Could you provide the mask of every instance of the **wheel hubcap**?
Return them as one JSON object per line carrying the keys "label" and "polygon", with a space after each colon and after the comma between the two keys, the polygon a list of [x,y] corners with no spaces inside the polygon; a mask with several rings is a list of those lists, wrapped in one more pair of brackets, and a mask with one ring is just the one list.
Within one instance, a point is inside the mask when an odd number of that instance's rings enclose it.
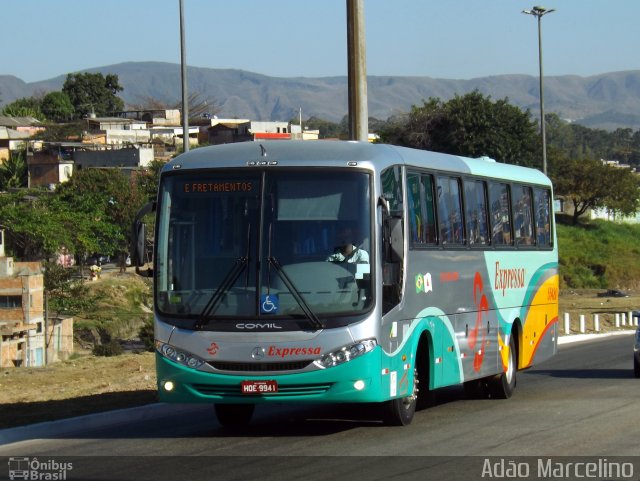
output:
{"label": "wheel hubcap", "polygon": [[507,382],[510,384],[512,381],[514,370],[514,354],[512,349],[510,349],[509,353],[507,370],[506,375]]}

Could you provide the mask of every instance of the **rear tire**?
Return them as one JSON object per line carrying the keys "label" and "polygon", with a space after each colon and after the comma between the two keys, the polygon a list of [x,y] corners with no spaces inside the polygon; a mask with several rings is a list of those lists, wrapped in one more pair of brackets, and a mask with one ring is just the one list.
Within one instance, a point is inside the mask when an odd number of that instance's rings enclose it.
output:
{"label": "rear tire", "polygon": [[489,388],[491,396],[498,399],[507,399],[511,397],[515,389],[516,385],[517,355],[513,333],[510,336],[508,362],[507,370],[491,379],[489,383]]}
{"label": "rear tire", "polygon": [[230,428],[237,428],[246,427],[251,421],[255,408],[255,404],[215,404],[215,410],[218,421],[223,427]]}
{"label": "rear tire", "polygon": [[634,356],[634,374],[636,378],[640,378],[640,362],[637,357]]}

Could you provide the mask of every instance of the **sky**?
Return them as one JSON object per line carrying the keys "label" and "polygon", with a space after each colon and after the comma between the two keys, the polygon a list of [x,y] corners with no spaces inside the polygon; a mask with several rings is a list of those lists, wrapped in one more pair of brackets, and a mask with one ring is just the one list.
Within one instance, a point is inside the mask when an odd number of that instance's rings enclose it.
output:
{"label": "sky", "polygon": [[[534,0],[364,0],[368,75],[421,76],[451,79],[465,79],[506,74],[539,75],[537,18],[520,12],[540,4]],[[0,30],[0,75],[13,75],[27,82],[39,81],[81,70],[132,61],[158,61],[180,64],[179,0],[0,0],[3,20]],[[184,0],[186,60],[189,66],[226,69],[239,69],[276,77],[322,77],[347,75],[346,0],[225,0]],[[545,76],[568,75],[590,76],[608,72],[640,69],[640,27],[640,0],[545,0],[543,6],[557,10],[542,17],[543,63]]]}

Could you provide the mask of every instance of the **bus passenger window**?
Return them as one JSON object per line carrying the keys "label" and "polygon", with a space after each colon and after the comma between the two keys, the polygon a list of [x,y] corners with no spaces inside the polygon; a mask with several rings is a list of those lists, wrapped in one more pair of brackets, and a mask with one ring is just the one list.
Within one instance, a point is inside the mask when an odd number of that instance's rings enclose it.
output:
{"label": "bus passenger window", "polygon": [[459,180],[454,177],[443,177],[438,177],[437,184],[438,207],[440,238],[442,244],[463,244],[464,240],[462,218],[462,213]]}
{"label": "bus passenger window", "polygon": [[433,198],[433,180],[432,176],[427,174],[409,173],[407,177],[408,201],[408,211],[410,227],[410,239],[412,245],[436,244],[436,237],[435,212]]}
{"label": "bus passenger window", "polygon": [[533,220],[531,199],[532,201],[531,188],[527,186],[513,186],[512,193],[515,241],[517,245],[534,245]]}
{"label": "bus passenger window", "polygon": [[536,229],[537,243],[538,247],[548,247],[552,246],[551,239],[550,199],[550,194],[548,190],[539,188],[534,188],[534,201]]}
{"label": "bus passenger window", "polygon": [[485,183],[482,181],[472,181],[464,180],[465,198],[465,215],[467,231],[468,244],[478,246],[487,245],[489,242],[487,212],[487,204],[485,192]]}
{"label": "bus passenger window", "polygon": [[489,182],[489,200],[491,211],[491,224],[492,234],[491,243],[496,246],[509,246],[513,245],[513,241],[511,233],[511,219],[510,212],[509,189],[508,185],[504,183]]}

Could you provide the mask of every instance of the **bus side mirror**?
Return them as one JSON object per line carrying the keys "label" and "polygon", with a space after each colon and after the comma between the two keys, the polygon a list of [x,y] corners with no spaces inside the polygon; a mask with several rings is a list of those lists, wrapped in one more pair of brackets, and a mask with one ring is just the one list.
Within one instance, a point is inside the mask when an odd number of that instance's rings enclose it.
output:
{"label": "bus side mirror", "polygon": [[390,240],[390,246],[391,262],[402,262],[404,255],[404,241],[402,219],[398,217],[390,217],[388,220],[389,224]]}
{"label": "bus side mirror", "polygon": [[378,206],[381,207],[382,213],[383,233],[384,259],[387,262],[402,262],[404,255],[404,240],[402,218],[401,216],[392,214],[390,210],[390,202],[381,195],[378,200]]}
{"label": "bus side mirror", "polygon": [[378,206],[382,207],[383,217],[384,218],[389,217],[390,215],[390,204],[388,200],[382,196],[381,195],[378,199]]}
{"label": "bus side mirror", "polygon": [[144,216],[155,211],[156,206],[156,202],[149,202],[140,209],[136,215],[132,226],[130,244],[132,263],[135,268],[137,274],[143,275],[148,277],[152,276],[153,272],[152,269],[148,269],[146,273],[142,273],[139,268],[147,263],[146,235],[147,231],[146,224],[141,220]]}
{"label": "bus side mirror", "polygon": [[146,251],[146,224],[139,221],[134,223],[134,233],[132,245],[132,260],[135,267],[140,267],[146,263],[145,257]]}

